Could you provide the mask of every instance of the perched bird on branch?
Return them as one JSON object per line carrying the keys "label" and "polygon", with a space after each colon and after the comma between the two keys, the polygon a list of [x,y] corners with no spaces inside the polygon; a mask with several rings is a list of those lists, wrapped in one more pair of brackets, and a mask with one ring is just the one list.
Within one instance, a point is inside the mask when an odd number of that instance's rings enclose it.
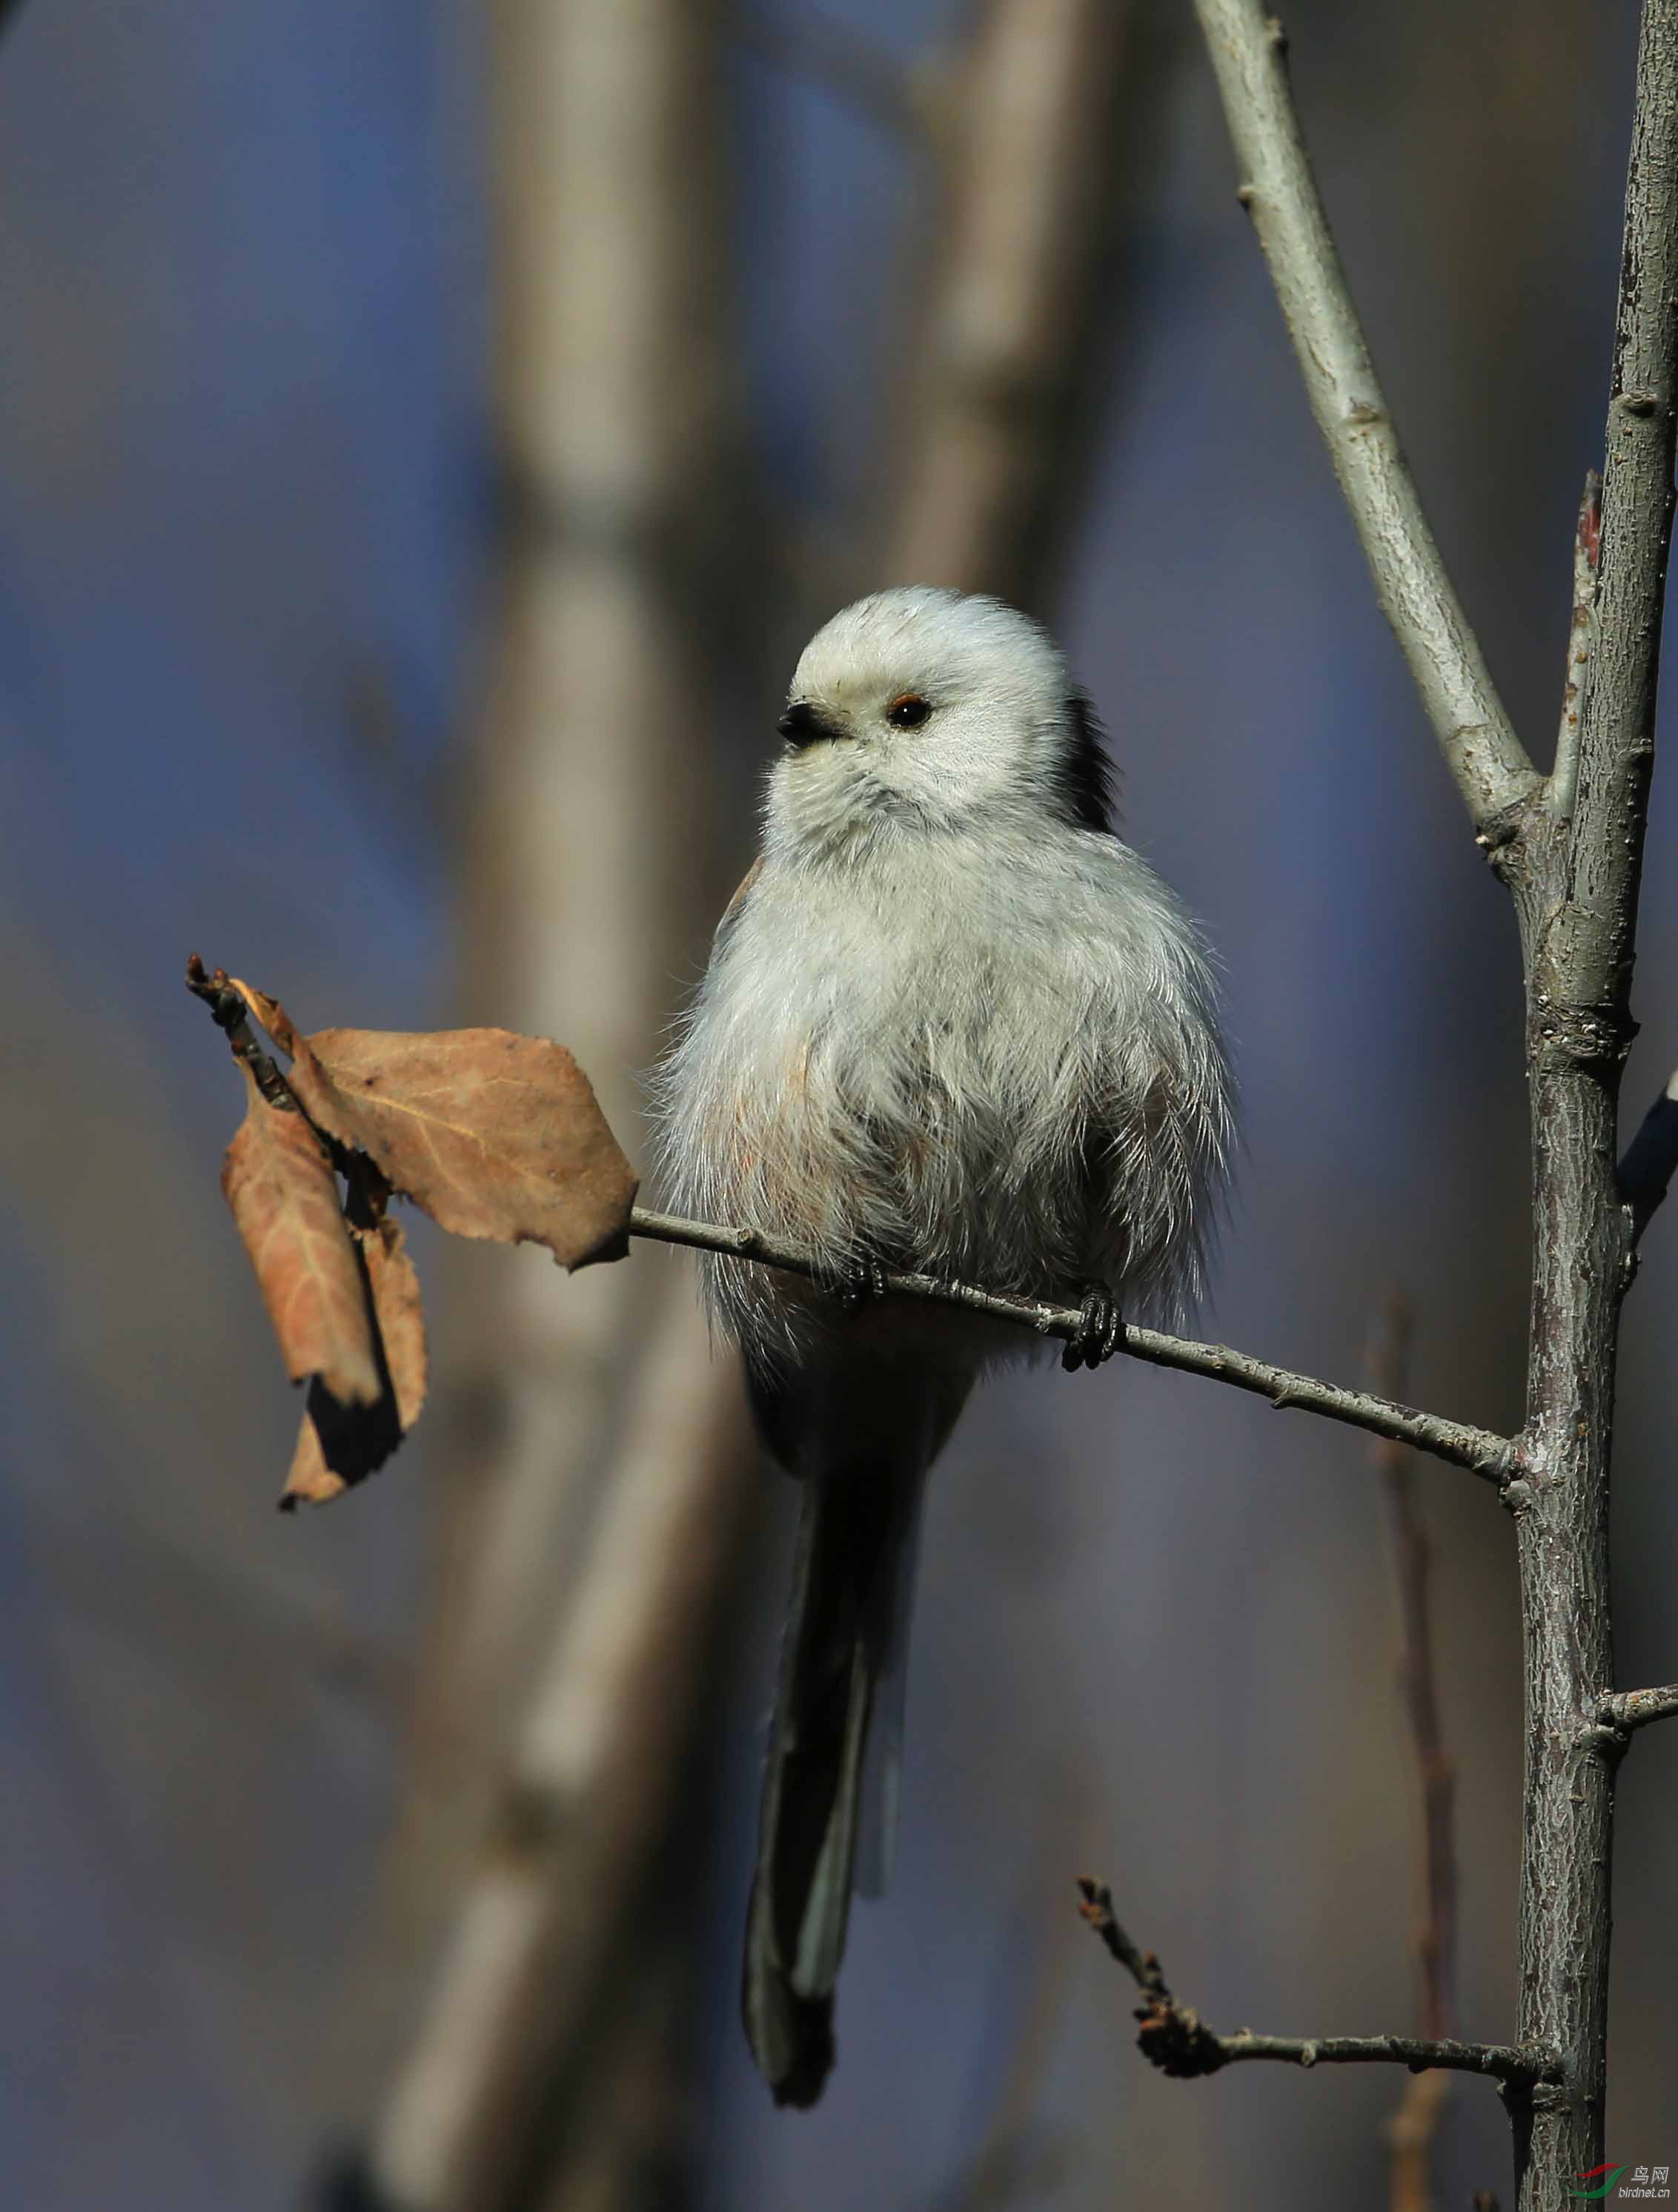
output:
{"label": "perched bird on branch", "polygon": [[1111,773],[1093,711],[1041,627],[994,599],[914,587],[866,597],[828,622],[799,660],[768,781],[761,854],[724,916],[702,984],[653,1085],[666,1191],[684,1211],[799,1242],[819,1269],[816,1282],[723,1257],[704,1262],[705,1298],[716,1325],[742,1347],[757,1424],[771,1454],[804,1487],[747,1935],[742,2001],[750,2045],[779,2103],[812,2104],[833,2062],[832,2006],[854,1886],[877,1895],[889,1880],[897,1819],[905,1649],[924,1480],[980,1375],[1047,1348],[984,1316],[880,1296],[883,1273],[917,1271],[1082,1305],[1085,1322],[1064,1364],[1095,1366],[1116,1347],[1121,1313],[1175,1316],[1198,1290],[1208,1224],[1230,1139],[1230,1084],[1206,952],[1180,902],[1111,827]]}

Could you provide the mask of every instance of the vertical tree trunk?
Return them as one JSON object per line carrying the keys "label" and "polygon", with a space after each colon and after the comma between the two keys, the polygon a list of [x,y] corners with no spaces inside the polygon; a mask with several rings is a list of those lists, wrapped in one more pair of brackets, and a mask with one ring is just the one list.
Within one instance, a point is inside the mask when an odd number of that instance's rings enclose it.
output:
{"label": "vertical tree trunk", "polygon": [[1566,701],[1553,774],[1539,778],[1498,698],[1414,494],[1318,202],[1287,90],[1285,31],[1256,0],[1197,0],[1256,224],[1315,410],[1362,537],[1382,600],[1485,849],[1513,891],[1523,939],[1533,1137],[1533,1274],[1527,1418],[1506,1498],[1517,1524],[1528,1717],[1520,1920],[1519,2039],[1541,2048],[1554,2078],[1505,2090],[1515,2125],[1521,2212],[1553,2212],[1602,2156],[1614,1768],[1626,1737],[1603,1720],[1612,1680],[1608,1501],[1620,1301],[1632,1276],[1638,1221],[1617,1177],[1617,1107],[1621,1068],[1634,1031],[1629,1007],[1671,521],[1678,375],[1678,0],[1644,0],[1599,537],[1583,514]]}
{"label": "vertical tree trunk", "polygon": [[[711,807],[717,721],[742,687],[731,653],[743,531],[715,16],[677,0],[502,0],[490,16],[495,410],[502,528],[459,906],[460,1000],[472,1018],[561,1038],[590,1071],[611,1122],[634,1157],[640,1123],[639,1077],[657,1055],[680,977],[694,972],[728,888]],[[401,2205],[495,2210],[525,2163],[555,2045],[586,2014],[600,1935],[615,1926],[673,1784],[696,1664],[728,1573],[750,1460],[733,1375],[712,1361],[690,1283],[657,1254],[569,1279],[537,1257],[453,1246],[447,1300],[453,1446],[406,1800],[369,1946],[335,2041],[356,2104],[383,2103],[373,2155],[380,2191]],[[568,1741],[568,1857],[544,1822],[560,1819],[553,1730]],[[625,1590],[624,1545],[639,1547],[635,1588]],[[653,1656],[672,1693],[647,1693]]]}
{"label": "vertical tree trunk", "polygon": [[1145,185],[1167,35],[1142,0],[988,0],[937,105],[942,162],[916,371],[909,381],[906,447],[898,464],[881,581],[939,583],[995,594],[1040,614],[1055,601],[1087,483],[1089,445],[1114,380],[1110,341],[1121,292],[1115,276],[1128,221]]}
{"label": "vertical tree trunk", "polygon": [[[1620,1308],[1634,1267],[1634,1224],[1616,1177],[1620,1074],[1635,1030],[1629,1006],[1672,512],[1678,341],[1678,0],[1645,0],[1603,484],[1594,648],[1581,699],[1577,799],[1571,817],[1535,802],[1510,862],[1525,946],[1534,1158],[1535,1249],[1525,1480],[1513,1486],[1525,1633],[1528,1741],[1520,1920],[1520,2036],[1560,2051],[1565,2077],[1515,2110],[1521,2212],[1551,2212],[1603,2154],[1614,1774],[1624,1740],[1598,1723],[1598,1705],[1614,1682],[1608,1557],[1609,1487]],[[1572,770],[1554,779],[1565,798]]]}

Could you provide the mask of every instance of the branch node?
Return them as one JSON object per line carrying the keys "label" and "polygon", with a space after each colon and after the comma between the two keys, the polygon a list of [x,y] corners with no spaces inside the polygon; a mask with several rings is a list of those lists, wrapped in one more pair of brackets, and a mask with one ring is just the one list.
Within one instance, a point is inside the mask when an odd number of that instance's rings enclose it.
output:
{"label": "branch node", "polygon": [[1596,1721],[1602,1728],[1626,1734],[1655,1721],[1678,1716],[1678,1684],[1623,1692],[1604,1692],[1596,1707]]}
{"label": "branch node", "polygon": [[301,1111],[296,1100],[271,1056],[262,1051],[250,1027],[246,1006],[222,967],[210,972],[196,951],[188,956],[185,977],[185,988],[208,1006],[214,1021],[228,1037],[234,1055],[246,1069],[269,1106],[286,1113]]}
{"label": "branch node", "polygon": [[1104,1885],[1080,1877],[1080,1914],[1100,1937],[1110,1955],[1131,1974],[1147,2001],[1136,2009],[1139,2048],[1159,2070],[1176,2078],[1200,2078],[1239,2061],[1264,2060],[1312,2069],[1322,2063],[1398,2063],[1414,2071],[1438,2069],[1477,2073],[1508,2084],[1528,2085],[1559,2072],[1559,2059],[1553,2051],[1530,2046],[1487,2045],[1441,2039],[1395,2037],[1295,2038],[1255,2034],[1246,2028],[1230,2037],[1215,2034],[1193,2009],[1174,1998],[1153,1953],[1142,1954],[1113,1915],[1110,1890]]}
{"label": "branch node", "polygon": [[1597,1722],[1588,1723],[1580,1729],[1575,1739],[1575,1747],[1583,1756],[1600,1758],[1611,1765],[1616,1765],[1629,1746],[1631,1735],[1620,1727]]}

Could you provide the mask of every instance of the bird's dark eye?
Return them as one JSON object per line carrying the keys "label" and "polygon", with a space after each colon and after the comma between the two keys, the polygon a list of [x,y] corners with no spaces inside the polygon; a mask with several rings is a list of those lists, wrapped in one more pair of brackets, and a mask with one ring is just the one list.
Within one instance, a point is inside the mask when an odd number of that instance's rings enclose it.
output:
{"label": "bird's dark eye", "polygon": [[933,710],[924,697],[915,693],[906,693],[895,699],[886,709],[886,718],[891,724],[899,728],[915,728],[925,723]]}

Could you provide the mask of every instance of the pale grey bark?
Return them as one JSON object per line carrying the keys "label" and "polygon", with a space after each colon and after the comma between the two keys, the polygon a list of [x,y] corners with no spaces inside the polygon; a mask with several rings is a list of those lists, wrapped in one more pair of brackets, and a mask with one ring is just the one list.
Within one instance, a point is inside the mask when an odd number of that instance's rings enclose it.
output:
{"label": "pale grey bark", "polygon": [[1642,1155],[1632,1148],[1630,1196],[1614,1164],[1619,1073],[1633,1031],[1628,1002],[1650,766],[1672,493],[1678,317],[1678,0],[1645,0],[1596,575],[1590,580],[1586,530],[1576,556],[1574,649],[1555,774],[1541,786],[1496,701],[1404,471],[1312,185],[1288,94],[1280,27],[1252,0],[1197,0],[1253,210],[1316,410],[1395,630],[1477,831],[1513,893],[1525,951],[1533,1141],[1534,1270],[1527,1419],[1505,1497],[1517,1522],[1525,1646],[1527,1731],[1517,2030],[1521,2048],[1557,2053],[1555,2077],[1508,2087],[1522,2212],[1553,2212],[1576,2178],[1602,2160],[1613,1778],[1626,1725],[1612,1692],[1607,1504],[1620,1304],[1631,1279],[1635,1244],[1669,1139],[1664,1120]]}
{"label": "pale grey bark", "polygon": [[1629,1005],[1671,512],[1678,330],[1678,0],[1645,0],[1640,42],[1620,301],[1605,459],[1594,648],[1581,720],[1578,790],[1571,823],[1532,809],[1505,867],[1517,899],[1526,961],[1535,1245],[1524,1483],[1513,1486],[1523,1614],[1528,1730],[1521,1905],[1519,2035],[1563,2051],[1564,2081],[1526,2100],[1513,2100],[1521,2212],[1547,2212],[1604,2153],[1613,1785],[1619,1747],[1588,1728],[1613,1668],[1608,1559],[1608,1494],[1620,1298],[1632,1280],[1637,1223],[1623,1201],[1614,1160],[1620,1073],[1634,1031]]}
{"label": "pale grey bark", "polygon": [[1631,1692],[1612,1693],[1602,1700],[1596,1716],[1602,1727],[1628,1732],[1659,1719],[1678,1716],[1678,1684]]}
{"label": "pale grey bark", "polygon": [[1559,820],[1571,819],[1576,800],[1585,686],[1597,629],[1596,574],[1601,526],[1601,478],[1594,471],[1587,478],[1575,534],[1572,598],[1566,672],[1553,767],[1546,786],[1546,804]]}

